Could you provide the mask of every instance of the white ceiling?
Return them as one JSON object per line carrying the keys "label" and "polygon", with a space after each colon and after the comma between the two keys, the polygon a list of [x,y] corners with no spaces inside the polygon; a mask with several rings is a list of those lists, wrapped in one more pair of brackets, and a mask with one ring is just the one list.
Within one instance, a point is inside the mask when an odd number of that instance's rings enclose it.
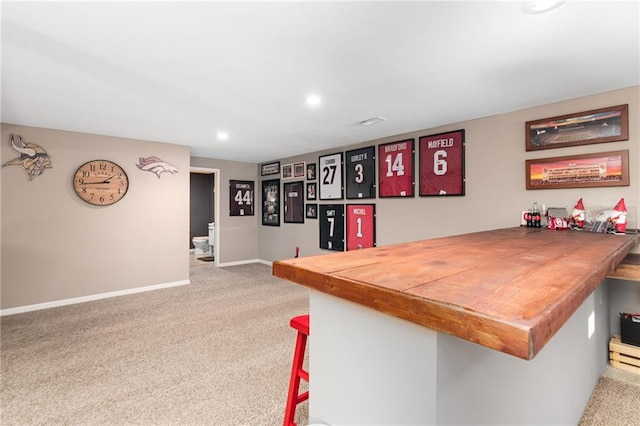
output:
{"label": "white ceiling", "polygon": [[[8,123],[187,145],[192,155],[257,163],[351,144],[640,84],[640,7],[638,1],[567,2],[546,14],[525,14],[519,2],[67,2],[2,2],[2,122]],[[323,104],[314,110],[304,105],[304,97],[312,91],[322,95]],[[378,115],[388,120],[366,128],[355,124]],[[227,141],[216,140],[218,130],[230,133]]]}

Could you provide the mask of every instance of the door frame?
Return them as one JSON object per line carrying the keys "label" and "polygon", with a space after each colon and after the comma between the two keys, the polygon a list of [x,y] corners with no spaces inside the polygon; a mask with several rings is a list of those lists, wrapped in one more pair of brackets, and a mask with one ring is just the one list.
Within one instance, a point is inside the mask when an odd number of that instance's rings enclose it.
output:
{"label": "door frame", "polygon": [[201,167],[192,167],[190,169],[190,173],[214,174],[214,217],[215,229],[214,254],[213,252],[214,260],[214,267],[218,267],[219,262],[220,242],[221,221],[220,208],[220,194],[221,190],[220,183],[220,169]]}

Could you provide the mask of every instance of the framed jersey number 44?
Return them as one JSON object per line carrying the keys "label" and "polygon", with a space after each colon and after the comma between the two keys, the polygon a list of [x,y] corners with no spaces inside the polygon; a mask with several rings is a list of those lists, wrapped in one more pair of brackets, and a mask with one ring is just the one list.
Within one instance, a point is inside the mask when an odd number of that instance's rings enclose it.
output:
{"label": "framed jersey number 44", "polygon": [[419,196],[460,196],[465,194],[465,170],[464,163],[465,141],[465,131],[463,129],[454,131],[419,137],[419,143],[420,173]]}
{"label": "framed jersey number 44", "polygon": [[254,181],[250,181],[230,180],[229,200],[230,210],[230,216],[254,216]]}

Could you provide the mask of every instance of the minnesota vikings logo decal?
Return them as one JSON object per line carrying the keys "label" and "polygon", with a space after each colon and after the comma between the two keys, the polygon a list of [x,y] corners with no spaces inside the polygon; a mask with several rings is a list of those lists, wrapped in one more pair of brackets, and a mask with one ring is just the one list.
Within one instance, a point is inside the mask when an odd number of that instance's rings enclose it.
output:
{"label": "minnesota vikings logo decal", "polygon": [[22,136],[10,134],[10,147],[20,155],[19,157],[11,160],[2,165],[4,166],[11,165],[20,165],[27,174],[29,181],[43,173],[45,168],[52,168],[50,157],[41,147],[32,143],[25,142]]}
{"label": "minnesota vikings logo decal", "polygon": [[178,169],[171,164],[163,161],[159,158],[154,156],[146,157],[147,158],[141,157],[139,159],[139,163],[135,165],[140,169],[144,171],[147,171],[155,173],[159,179],[162,172],[167,172],[174,174],[178,173]]}

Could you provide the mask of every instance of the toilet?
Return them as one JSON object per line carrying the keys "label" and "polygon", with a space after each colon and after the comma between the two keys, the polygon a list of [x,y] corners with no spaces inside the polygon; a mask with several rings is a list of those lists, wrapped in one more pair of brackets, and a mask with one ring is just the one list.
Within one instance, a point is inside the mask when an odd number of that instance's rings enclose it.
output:
{"label": "toilet", "polygon": [[209,252],[209,238],[206,236],[202,237],[194,237],[192,238],[192,242],[194,246],[195,247],[194,252],[195,255],[199,255],[208,254]]}
{"label": "toilet", "polygon": [[215,222],[208,223],[208,236],[201,236],[192,238],[192,242],[195,248],[194,251],[194,255],[206,255],[210,253],[213,255],[213,247],[215,239]]}

